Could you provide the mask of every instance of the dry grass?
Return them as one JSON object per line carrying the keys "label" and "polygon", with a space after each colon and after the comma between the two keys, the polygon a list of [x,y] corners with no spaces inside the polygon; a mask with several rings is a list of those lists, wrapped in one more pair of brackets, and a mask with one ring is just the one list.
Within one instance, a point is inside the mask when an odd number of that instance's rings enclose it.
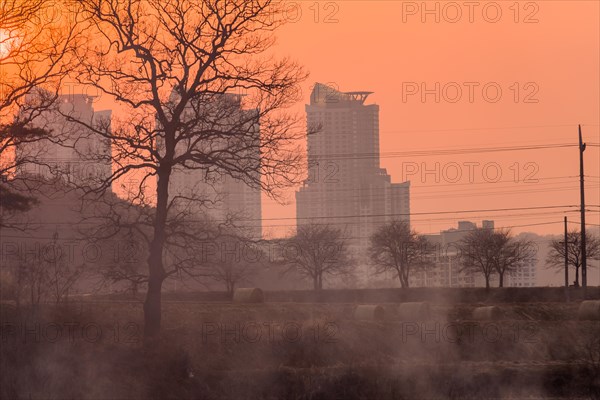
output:
{"label": "dry grass", "polygon": [[[151,349],[144,349],[141,343],[142,304],[132,302],[110,303],[86,302],[60,307],[44,307],[36,314],[17,314],[14,309],[0,308],[3,326],[1,398],[56,398],[91,399],[109,398],[304,399],[516,398],[529,396],[588,397],[596,386],[585,351],[600,333],[599,322],[576,320],[577,304],[552,303],[506,304],[499,305],[507,320],[474,322],[470,317],[473,309],[483,303],[450,305],[432,304],[430,321],[400,321],[391,312],[398,304],[383,304],[387,317],[381,321],[356,321],[353,317],[354,303],[269,303],[259,304],[168,302],[164,304],[162,341]],[[105,333],[100,340],[21,341],[22,336],[7,334],[6,324],[73,323],[96,324]],[[450,327],[466,332],[477,324],[478,331],[471,335],[453,336]],[[262,327],[262,336],[256,340],[257,327]],[[115,341],[115,326],[120,328]],[[494,329],[501,330],[497,338]]]}

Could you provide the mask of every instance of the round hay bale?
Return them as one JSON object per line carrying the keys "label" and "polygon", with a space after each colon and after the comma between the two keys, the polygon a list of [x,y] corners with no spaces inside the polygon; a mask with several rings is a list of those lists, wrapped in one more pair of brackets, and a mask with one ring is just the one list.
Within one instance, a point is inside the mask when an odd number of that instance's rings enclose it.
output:
{"label": "round hay bale", "polygon": [[233,296],[233,302],[240,303],[264,303],[264,296],[263,291],[259,288],[239,288],[235,290]]}
{"label": "round hay bale", "polygon": [[429,319],[430,315],[430,306],[428,302],[408,302],[404,303],[401,303],[398,308],[398,316],[400,320],[407,321],[412,321],[425,320]]}
{"label": "round hay bale", "polygon": [[383,320],[385,315],[384,308],[379,305],[358,305],[354,311],[354,318],[358,320],[369,320],[373,321],[378,320]]}
{"label": "round hay bale", "polygon": [[4,307],[10,310],[16,310],[16,301],[12,300],[0,300],[0,307],[4,308]]}
{"label": "round hay bale", "polygon": [[600,320],[600,300],[588,300],[582,302],[579,307],[578,312],[578,320]]}
{"label": "round hay bale", "polygon": [[496,306],[487,306],[483,307],[478,307],[473,310],[472,314],[473,320],[498,320],[502,318],[502,313],[500,309]]}

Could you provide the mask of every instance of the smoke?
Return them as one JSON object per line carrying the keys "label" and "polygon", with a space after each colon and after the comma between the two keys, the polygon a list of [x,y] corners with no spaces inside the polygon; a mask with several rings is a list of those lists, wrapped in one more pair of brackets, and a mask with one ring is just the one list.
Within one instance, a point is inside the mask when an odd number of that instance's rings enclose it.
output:
{"label": "smoke", "polygon": [[449,295],[430,296],[430,314],[403,320],[398,301],[380,302],[384,310],[384,319],[371,321],[357,320],[354,314],[355,302],[234,304],[221,302],[167,301],[164,306],[162,339],[149,348],[142,342],[141,303],[89,300],[62,306],[43,306],[34,314],[22,310],[19,314],[3,305],[1,330],[2,398],[13,399],[75,398],[80,399],[132,398],[281,399],[432,399],[495,398],[499,399],[592,396],[598,387],[598,351],[599,321],[576,321],[577,303],[517,303],[495,302],[501,314],[495,319],[475,320],[472,312],[478,306],[494,304],[475,301],[458,303],[456,291],[448,291]]}

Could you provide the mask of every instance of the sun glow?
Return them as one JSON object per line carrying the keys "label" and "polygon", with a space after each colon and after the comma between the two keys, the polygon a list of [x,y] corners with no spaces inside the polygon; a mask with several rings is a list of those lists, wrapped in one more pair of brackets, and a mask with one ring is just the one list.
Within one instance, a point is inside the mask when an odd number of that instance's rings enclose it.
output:
{"label": "sun glow", "polygon": [[5,30],[0,29],[0,57],[6,57],[9,53],[14,43],[15,39],[14,37],[11,37],[10,33]]}

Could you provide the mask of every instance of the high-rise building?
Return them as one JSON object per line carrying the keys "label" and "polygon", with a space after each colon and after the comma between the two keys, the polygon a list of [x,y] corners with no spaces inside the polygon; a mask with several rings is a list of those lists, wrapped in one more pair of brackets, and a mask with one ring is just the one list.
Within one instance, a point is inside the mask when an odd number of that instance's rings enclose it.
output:
{"label": "high-rise building", "polygon": [[[49,132],[50,140],[44,140],[22,144],[17,148],[16,157],[24,161],[20,164],[18,172],[22,173],[40,175],[47,179],[60,177],[66,181],[79,185],[97,185],[110,178],[112,171],[110,139],[94,133],[83,124],[97,128],[110,129],[112,112],[109,110],[95,111],[93,107],[94,97],[83,94],[60,95],[56,102],[56,108],[41,112],[32,122],[33,127],[41,128]],[[35,101],[36,94],[31,94],[28,100]],[[80,122],[69,121],[68,117],[74,119]]]}
{"label": "high-rise building", "polygon": [[[176,166],[171,174],[169,188],[170,193],[196,197],[205,201],[202,213],[217,221],[223,221],[230,217],[238,225],[243,227],[244,233],[253,238],[262,238],[261,221],[261,193],[260,188],[248,185],[241,177],[237,178],[223,171],[214,170],[210,171],[202,168],[195,169]],[[243,155],[237,154],[230,162],[240,161],[247,164],[240,167],[255,175],[254,180],[260,180],[259,162],[260,158],[260,146],[256,143],[246,146],[249,141],[260,141],[260,127],[251,114],[257,110],[242,109],[241,94],[213,94],[207,102],[201,105],[190,105],[184,115],[185,120],[197,120],[199,125],[207,124],[207,127],[199,126],[197,130],[223,130],[223,135],[212,134],[210,142],[194,144],[184,140],[179,143],[175,153],[189,151],[191,145],[195,150],[219,153],[222,149],[224,154],[235,149],[236,136],[229,133],[240,130],[243,142],[238,147],[242,148]],[[245,123],[254,123],[247,127]]]}
{"label": "high-rise building", "polygon": [[[386,170],[380,167],[379,132],[379,105],[365,103],[371,92],[341,92],[329,86],[317,83],[311,93],[310,104],[306,105],[307,126],[316,132],[308,135],[307,143],[309,172],[307,180],[296,194],[297,210],[297,225],[312,222],[329,223],[343,230],[349,239],[351,249],[359,259],[366,260],[370,237],[379,226],[394,219],[409,221],[409,182],[393,183]],[[363,276],[368,279],[369,270],[365,270]]]}

